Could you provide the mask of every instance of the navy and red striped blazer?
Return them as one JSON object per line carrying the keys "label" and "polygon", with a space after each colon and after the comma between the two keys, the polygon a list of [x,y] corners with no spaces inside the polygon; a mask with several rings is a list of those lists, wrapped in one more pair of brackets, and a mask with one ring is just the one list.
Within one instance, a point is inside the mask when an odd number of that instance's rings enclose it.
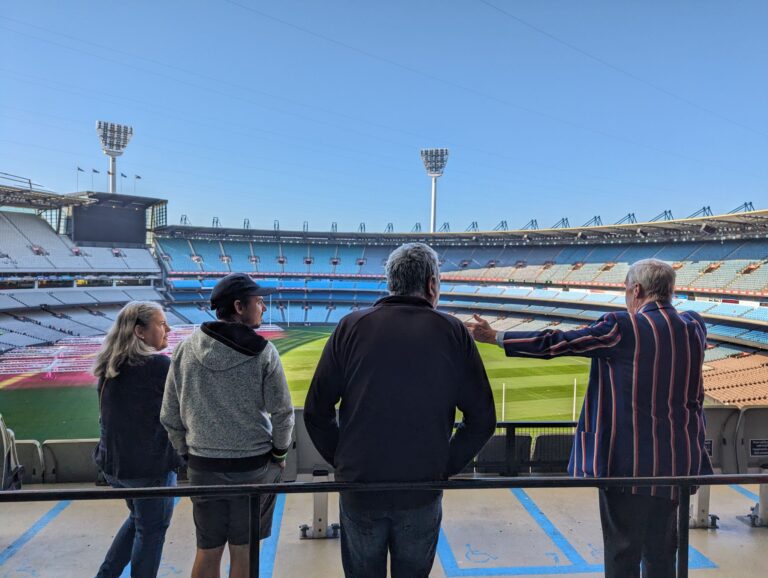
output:
{"label": "navy and red striped blazer", "polygon": [[[607,313],[591,326],[573,331],[505,332],[503,342],[507,356],[550,358],[567,355],[592,357],[588,388],[579,421],[569,465],[569,473],[576,477],[678,476],[712,474],[711,464],[704,445],[705,434],[702,367],[706,342],[706,327],[701,317],[695,312],[679,313],[669,302],[653,302],[645,305],[635,315],[625,311]],[[675,497],[670,487],[633,488],[633,493],[649,493],[660,496]]]}

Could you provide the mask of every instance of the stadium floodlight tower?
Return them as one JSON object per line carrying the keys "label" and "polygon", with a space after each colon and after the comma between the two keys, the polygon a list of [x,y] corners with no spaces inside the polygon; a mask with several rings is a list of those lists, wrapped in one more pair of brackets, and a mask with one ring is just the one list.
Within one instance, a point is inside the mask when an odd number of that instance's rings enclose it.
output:
{"label": "stadium floodlight tower", "polygon": [[434,233],[436,225],[437,178],[442,176],[448,157],[449,151],[443,147],[438,149],[421,149],[421,156],[428,175],[432,180],[431,214],[430,221],[430,233]]}
{"label": "stadium floodlight tower", "polygon": [[109,193],[116,194],[117,175],[116,162],[116,158],[122,155],[133,135],[133,128],[129,126],[97,120],[96,129],[101,142],[103,153],[110,157],[109,172]]}

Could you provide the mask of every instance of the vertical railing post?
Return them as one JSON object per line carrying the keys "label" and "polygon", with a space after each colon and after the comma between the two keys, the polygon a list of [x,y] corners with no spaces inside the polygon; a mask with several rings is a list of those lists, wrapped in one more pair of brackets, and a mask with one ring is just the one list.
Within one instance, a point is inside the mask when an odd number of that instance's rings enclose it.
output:
{"label": "vertical railing post", "polygon": [[504,474],[508,476],[517,476],[518,474],[519,466],[516,453],[516,429],[514,425],[506,425],[505,448],[505,455],[506,461]]}
{"label": "vertical railing post", "polygon": [[689,527],[690,505],[691,488],[687,485],[679,487],[678,526],[678,545],[677,568],[677,578],[688,578]]}
{"label": "vertical railing post", "polygon": [[249,578],[259,578],[260,558],[260,517],[261,513],[260,508],[260,494],[249,494],[249,513],[250,517],[249,532]]}

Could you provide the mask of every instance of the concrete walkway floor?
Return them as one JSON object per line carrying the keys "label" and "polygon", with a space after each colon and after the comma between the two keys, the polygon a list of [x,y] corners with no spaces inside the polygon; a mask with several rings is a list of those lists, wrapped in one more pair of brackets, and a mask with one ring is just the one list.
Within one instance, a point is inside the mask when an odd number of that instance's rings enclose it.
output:
{"label": "concrete walkway floor", "polygon": [[[437,578],[467,576],[528,576],[540,578],[571,575],[583,578],[602,577],[602,547],[596,489],[459,491],[447,492],[444,501],[444,519],[432,576]],[[120,501],[0,504],[0,578],[70,578],[93,577],[113,537],[128,512]],[[757,486],[726,486],[712,488],[711,512],[720,516],[719,530],[691,530],[690,576],[705,578],[768,578],[768,528],[751,528],[746,516],[757,497]],[[300,540],[299,525],[311,523],[312,495],[280,496],[276,510],[274,535],[262,544],[261,577],[307,577],[330,578],[342,576],[338,539]],[[166,541],[159,577],[189,576],[195,549],[191,505],[188,499],[179,500]],[[337,496],[329,496],[329,520],[338,521]]]}

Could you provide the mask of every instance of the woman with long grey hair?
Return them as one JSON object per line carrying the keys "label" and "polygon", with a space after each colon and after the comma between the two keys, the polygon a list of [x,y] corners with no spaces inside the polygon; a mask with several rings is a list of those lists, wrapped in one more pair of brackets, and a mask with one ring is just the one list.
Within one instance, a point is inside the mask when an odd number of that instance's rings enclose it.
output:
{"label": "woman with long grey hair", "polygon": [[[167,347],[167,337],[170,330],[161,305],[151,302],[132,302],[123,307],[104,341],[93,370],[98,382],[101,436],[93,457],[109,484],[117,488],[129,488],[176,485],[176,471],[180,462],[159,419],[166,378],[170,364],[169,358],[159,352]],[[96,578],[118,578],[130,561],[132,578],[153,578],[157,575],[166,533],[173,511],[173,498],[126,499],[130,514],[117,533]]]}

